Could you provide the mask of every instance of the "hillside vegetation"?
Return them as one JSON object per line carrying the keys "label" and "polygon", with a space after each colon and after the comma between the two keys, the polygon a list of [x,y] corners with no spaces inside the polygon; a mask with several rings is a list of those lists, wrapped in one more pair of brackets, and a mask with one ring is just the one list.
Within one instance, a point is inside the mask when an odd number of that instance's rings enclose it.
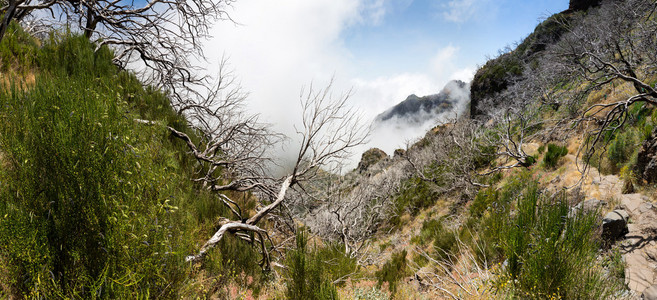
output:
{"label": "hillside vegetation", "polygon": [[[481,67],[472,84],[471,115],[434,128],[409,148],[397,150],[392,158],[376,148],[364,153],[359,168],[343,175],[322,168],[334,162],[332,155],[355,145],[331,148],[342,140],[360,141],[357,135],[333,134],[350,132],[349,111],[342,115],[341,106],[322,106],[329,89],[309,92],[304,103],[304,139],[294,171],[282,179],[265,177],[265,148],[280,137],[250,119],[229,128],[225,136],[212,131],[218,123],[238,120],[243,111],[212,109],[213,104],[185,114],[170,91],[143,84],[133,72],[115,66],[113,49],[92,43],[86,36],[66,31],[51,31],[47,37],[35,38],[13,21],[0,43],[0,295],[5,298],[140,299],[144,298],[227,299],[616,299],[640,297],[657,282],[635,280],[637,262],[647,262],[657,246],[641,242],[657,238],[657,213],[652,204],[655,193],[654,147],[657,142],[657,58],[657,26],[654,2],[643,0],[618,1],[574,1],[568,11],[550,17],[516,47]],[[602,217],[612,210],[624,215],[622,234],[611,235]],[[325,118],[343,124],[336,132],[316,130],[314,120]],[[317,135],[329,138],[315,143],[308,142]]]}
{"label": "hillside vegetation", "polygon": [[[254,253],[250,246],[227,239],[221,246],[221,250],[202,269],[185,263],[184,259],[213,227],[213,223],[228,211],[209,194],[198,189],[188,178],[195,162],[186,156],[184,143],[170,137],[165,125],[179,128],[193,136],[184,119],[171,109],[166,94],[145,87],[129,72],[118,70],[111,62],[112,52],[106,48],[94,52],[94,46],[81,36],[53,32],[48,40],[36,41],[14,25],[0,45],[5,81],[0,92],[0,158],[3,167],[0,171],[0,215],[1,265],[0,284],[4,297],[50,298],[172,298],[217,293],[210,289],[244,274],[261,278],[261,269],[247,261]],[[155,120],[159,124],[151,126],[139,123],[135,119]]]}

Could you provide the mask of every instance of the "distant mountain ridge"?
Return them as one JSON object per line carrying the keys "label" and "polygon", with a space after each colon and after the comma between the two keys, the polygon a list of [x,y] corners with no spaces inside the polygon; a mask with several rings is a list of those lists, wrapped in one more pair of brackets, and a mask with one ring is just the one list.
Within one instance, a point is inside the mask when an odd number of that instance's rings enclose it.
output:
{"label": "distant mountain ridge", "polygon": [[421,97],[414,94],[409,95],[406,99],[382,113],[376,117],[374,123],[383,123],[392,119],[397,118],[405,120],[408,124],[421,124],[427,121],[437,115],[454,109],[457,103],[462,100],[462,91],[468,91],[468,84],[459,80],[454,80],[447,83],[440,93]]}

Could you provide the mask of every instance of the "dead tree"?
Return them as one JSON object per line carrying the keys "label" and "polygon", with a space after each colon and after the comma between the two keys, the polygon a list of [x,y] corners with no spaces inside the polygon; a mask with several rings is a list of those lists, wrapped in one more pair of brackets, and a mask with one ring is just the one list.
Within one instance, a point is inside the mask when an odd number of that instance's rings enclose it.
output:
{"label": "dead tree", "polygon": [[555,122],[559,124],[560,120],[547,120],[540,115],[546,107],[554,108],[560,106],[559,97],[555,97],[554,89],[543,87],[550,80],[544,75],[536,76],[532,70],[527,69],[523,77],[515,82],[506,90],[497,96],[503,100],[497,100],[506,104],[504,108],[497,109],[490,114],[489,128],[479,133],[479,141],[480,147],[492,147],[497,149],[492,156],[495,159],[504,158],[501,164],[493,165],[483,174],[486,175],[503,170],[521,167],[528,167],[535,163],[535,158],[524,151],[527,143],[535,139],[542,133],[539,129],[545,123]]}
{"label": "dead tree", "polygon": [[[278,179],[268,176],[265,166],[267,150],[274,146],[276,139],[267,128],[255,119],[236,112],[241,101],[229,102],[219,102],[220,109],[207,111],[202,108],[196,111],[203,113],[197,118],[204,118],[205,129],[202,142],[195,142],[186,134],[173,128],[169,128],[172,134],[185,142],[191,153],[198,161],[203,171],[199,178],[193,179],[217,194],[218,199],[232,211],[234,219],[223,219],[218,230],[201,248],[197,254],[187,257],[188,261],[199,260],[228,233],[248,241],[259,243],[263,258],[260,263],[264,268],[269,266],[269,248],[266,243],[273,244],[269,236],[269,231],[259,225],[262,220],[272,215],[275,210],[287,203],[290,190],[303,189],[303,184],[313,179],[320,168],[325,168],[341,163],[341,159],[346,158],[352,148],[365,142],[366,133],[362,128],[358,114],[347,107],[348,93],[334,100],[330,84],[326,89],[316,90],[311,86],[307,92],[302,94],[301,102],[303,109],[302,125],[298,132],[300,139],[299,149],[295,163],[288,175]],[[255,214],[251,215],[225,193],[226,191],[247,192],[255,192],[261,205]],[[253,233],[255,238],[243,233]]]}
{"label": "dead tree", "polygon": [[[657,74],[657,22],[653,16],[655,7],[654,1],[642,0],[630,0],[626,1],[610,2],[592,10],[585,16],[571,23],[568,33],[549,52],[553,62],[545,68],[555,67],[563,70],[565,76],[581,80],[587,84],[581,91],[586,94],[590,91],[620,83],[629,83],[635,91],[628,93],[624,99],[607,103],[603,102],[587,107],[582,113],[577,123],[581,125],[592,124],[594,129],[585,130],[585,141],[578,151],[578,156],[582,155],[586,160],[594,156],[596,151],[596,146],[606,143],[605,137],[611,136],[625,125],[629,115],[629,107],[636,103],[657,104],[657,87],[649,85],[649,80]],[[588,162],[582,171],[588,170]]]}
{"label": "dead tree", "polygon": [[206,38],[213,23],[218,20],[230,20],[227,10],[236,0],[213,0],[209,1],[197,0],[182,1],[150,0],[144,2],[97,0],[8,0],[0,10],[4,15],[0,25],[0,41],[11,21],[29,20],[29,28],[39,28],[38,24],[45,24],[51,27],[68,27],[83,34],[100,49],[103,45],[111,47],[115,55],[114,63],[123,68],[130,68],[141,73],[142,83],[158,87],[168,92],[173,102],[182,102],[186,97],[208,83],[205,76],[198,76],[200,69],[193,64],[195,60],[205,60],[200,43]]}
{"label": "dead tree", "polygon": [[391,196],[398,192],[401,181],[408,176],[403,169],[392,166],[373,176],[363,176],[357,173],[354,180],[346,180],[341,177],[326,180],[328,186],[319,188],[312,194],[313,198],[319,205],[301,217],[311,230],[327,241],[338,242],[343,247],[345,255],[357,259],[359,264],[366,264],[371,260],[366,250],[372,237],[379,231],[382,224],[395,213]]}

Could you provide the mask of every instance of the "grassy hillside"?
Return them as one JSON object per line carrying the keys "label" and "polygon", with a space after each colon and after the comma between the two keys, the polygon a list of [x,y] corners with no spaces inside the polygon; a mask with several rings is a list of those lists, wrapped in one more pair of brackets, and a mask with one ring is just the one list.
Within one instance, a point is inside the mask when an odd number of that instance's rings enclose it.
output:
{"label": "grassy hillside", "polygon": [[[0,291],[5,297],[54,298],[175,298],[217,294],[216,287],[238,279],[239,275],[261,277],[263,272],[251,261],[255,253],[248,245],[227,239],[202,267],[183,262],[212,231],[216,220],[228,212],[213,196],[199,190],[189,179],[196,163],[187,157],[185,145],[171,136],[165,126],[171,126],[195,136],[184,120],[171,109],[165,94],[143,86],[131,73],[117,69],[111,62],[112,54],[106,47],[94,52],[94,46],[81,36],[53,32],[47,41],[35,40],[14,25],[0,44],[0,54],[3,84],[0,88],[0,214]],[[135,119],[155,120],[157,126],[137,123]],[[249,287],[255,288],[259,280]]]}

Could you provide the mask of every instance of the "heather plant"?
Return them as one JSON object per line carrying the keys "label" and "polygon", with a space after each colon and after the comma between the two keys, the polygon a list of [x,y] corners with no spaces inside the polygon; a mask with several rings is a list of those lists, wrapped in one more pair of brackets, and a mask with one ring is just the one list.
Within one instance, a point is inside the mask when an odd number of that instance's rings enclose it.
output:
{"label": "heather plant", "polygon": [[565,146],[560,146],[553,144],[548,144],[547,151],[544,156],[543,160],[543,164],[545,168],[552,169],[556,167],[558,162],[561,157],[565,156],[569,152]]}
{"label": "heather plant", "polygon": [[421,245],[424,245],[432,241],[433,251],[433,256],[440,261],[448,261],[455,254],[458,249],[457,238],[456,233],[449,229],[446,224],[450,219],[443,217],[440,218],[430,219],[423,222],[420,234],[411,240]]}
{"label": "heather plant", "polygon": [[[543,298],[552,296],[566,298],[580,297],[600,299],[610,295],[611,285],[596,266],[596,258],[599,243],[595,233],[598,220],[597,213],[578,211],[574,216],[570,214],[570,207],[564,193],[551,197],[542,193],[537,181],[524,174],[524,179],[512,179],[502,188],[500,193],[486,192],[480,196],[480,201],[490,201],[492,207],[499,205],[504,209],[491,210],[482,222],[489,229],[488,234],[493,237],[492,243],[497,246],[498,254],[504,261],[504,275],[500,280],[511,283],[499,285],[512,290],[512,294],[527,298]],[[478,213],[479,209],[473,209],[470,213]],[[482,199],[489,196],[493,198],[488,200]]]}
{"label": "heather plant", "polygon": [[287,253],[287,281],[286,279],[287,288],[286,295],[288,299],[315,299],[319,300],[328,299],[338,299],[337,290],[331,281],[327,279],[327,275],[320,255],[313,250],[308,248],[307,232],[303,228],[298,231],[296,238],[296,249]]}
{"label": "heather plant", "polygon": [[409,271],[407,257],[407,250],[403,250],[392,253],[391,258],[383,265],[381,269],[376,272],[377,281],[380,288],[384,283],[388,285],[390,291],[394,294],[397,286],[397,282],[401,279],[406,276]]}

